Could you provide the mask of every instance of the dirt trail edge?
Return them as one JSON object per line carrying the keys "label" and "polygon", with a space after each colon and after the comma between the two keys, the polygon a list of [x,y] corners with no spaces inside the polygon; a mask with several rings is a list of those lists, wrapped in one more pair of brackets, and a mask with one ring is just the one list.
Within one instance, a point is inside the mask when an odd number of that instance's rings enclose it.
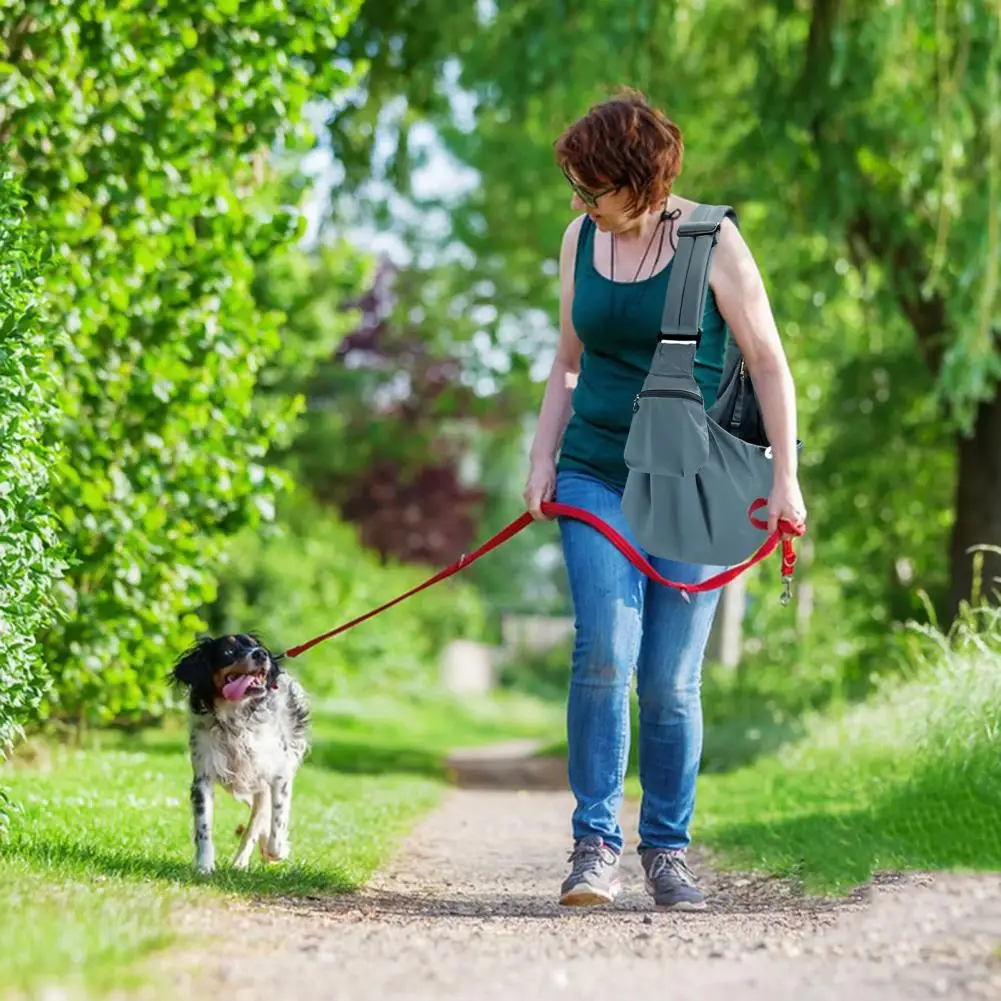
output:
{"label": "dirt trail edge", "polygon": [[[260,1001],[286,995],[299,1001],[449,1001],[518,1001],[567,997],[576,1001],[657,998],[739,1001],[1001,998],[1001,876],[911,876],[880,880],[844,901],[803,899],[786,882],[713,871],[703,855],[694,854],[693,863],[711,893],[711,909],[702,914],[668,915],[652,912],[631,839],[624,856],[624,892],[613,909],[566,912],[554,903],[566,859],[570,797],[564,792],[457,787],[449,792],[441,806],[418,827],[389,866],[363,890],[351,895],[272,901],[180,915],[181,931],[199,934],[215,948],[172,954],[162,969],[173,997]],[[635,814],[626,807],[625,830],[635,830]]]}

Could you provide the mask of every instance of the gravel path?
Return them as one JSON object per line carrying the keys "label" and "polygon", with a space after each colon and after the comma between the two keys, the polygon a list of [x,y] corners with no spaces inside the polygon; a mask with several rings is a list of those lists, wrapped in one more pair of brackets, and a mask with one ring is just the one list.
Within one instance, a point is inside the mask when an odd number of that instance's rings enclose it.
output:
{"label": "gravel path", "polygon": [[[700,1001],[795,1001],[1001,998],[1001,877],[915,876],[882,879],[845,901],[803,899],[784,882],[715,872],[699,854],[691,859],[711,894],[710,909],[702,914],[666,915],[652,912],[643,890],[634,841],[626,845],[623,894],[613,909],[564,912],[553,902],[565,867],[570,799],[565,792],[456,788],[405,844],[395,860],[363,891],[350,895],[274,901],[182,915],[182,930],[209,936],[220,948],[171,956],[166,967],[172,996],[196,999],[225,996],[228,1001],[270,1001],[287,993],[298,1001],[489,1001],[696,998]],[[635,816],[627,807],[625,830],[635,830]]]}

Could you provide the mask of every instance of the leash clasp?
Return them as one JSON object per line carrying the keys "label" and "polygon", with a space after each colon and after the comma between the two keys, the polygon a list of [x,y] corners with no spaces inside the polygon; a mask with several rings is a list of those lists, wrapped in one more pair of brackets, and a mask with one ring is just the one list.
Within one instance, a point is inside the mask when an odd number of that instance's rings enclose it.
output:
{"label": "leash clasp", "polygon": [[781,605],[786,606],[789,604],[792,598],[791,588],[792,574],[785,574],[782,576],[783,588],[782,593],[779,600],[780,600]]}

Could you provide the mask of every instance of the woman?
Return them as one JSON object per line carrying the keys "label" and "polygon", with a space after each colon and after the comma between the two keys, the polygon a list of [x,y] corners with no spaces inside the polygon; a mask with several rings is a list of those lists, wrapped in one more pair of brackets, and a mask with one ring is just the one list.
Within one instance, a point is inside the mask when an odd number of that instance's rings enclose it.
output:
{"label": "woman", "polygon": [[[556,157],[572,189],[571,209],[579,213],[565,230],[560,253],[560,340],[543,398],[524,497],[529,512],[542,519],[541,502],[553,499],[594,512],[635,543],[620,507],[627,471],[623,457],[635,397],[646,376],[657,341],[675,243],[674,229],[698,204],[671,192],[682,163],[683,145],[680,130],[636,92],[630,91],[594,107],[556,141]],[[561,886],[561,904],[594,906],[615,900],[623,836],[618,820],[630,739],[629,686],[635,670],[639,703],[639,767],[643,794],[639,823],[639,847],[647,889],[659,909],[703,909],[706,901],[685,861],[702,745],[701,668],[719,591],[694,595],[688,604],[674,590],[651,583],[596,531],[581,522],[561,518],[560,531],[577,625],[567,711],[569,782],[577,804],[572,816],[571,871]],[[736,227],[725,220],[714,259],[695,374],[708,407],[714,402],[722,369],[727,328],[740,346],[756,389],[774,457],[773,484],[769,500],[770,531],[781,518],[804,524],[806,513],[797,477],[795,390],[760,274]],[[669,579],[696,583],[720,568],[650,560]]]}

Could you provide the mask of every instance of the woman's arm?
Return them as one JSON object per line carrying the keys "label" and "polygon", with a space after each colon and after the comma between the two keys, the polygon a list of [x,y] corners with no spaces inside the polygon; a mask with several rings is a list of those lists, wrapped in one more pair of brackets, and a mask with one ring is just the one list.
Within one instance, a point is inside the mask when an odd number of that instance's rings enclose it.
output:
{"label": "woman's arm", "polygon": [[559,339],[556,353],[546,384],[537,427],[530,451],[530,469],[524,495],[528,510],[537,518],[542,518],[540,507],[541,501],[552,499],[555,486],[555,457],[571,414],[571,401],[580,368],[580,360],[583,348],[572,326],[572,307],[574,287],[574,268],[578,239],[584,216],[577,216],[566,228],[561,245],[559,260],[560,299],[559,308]]}
{"label": "woman's arm", "polygon": [[770,530],[774,530],[779,517],[795,523],[804,521],[806,513],[798,483],[796,398],[794,382],[784,352],[761,275],[750,251],[737,228],[729,219],[724,219],[709,281],[721,312],[742,352],[760,404],[766,431],[773,450],[773,490],[769,506]]}

